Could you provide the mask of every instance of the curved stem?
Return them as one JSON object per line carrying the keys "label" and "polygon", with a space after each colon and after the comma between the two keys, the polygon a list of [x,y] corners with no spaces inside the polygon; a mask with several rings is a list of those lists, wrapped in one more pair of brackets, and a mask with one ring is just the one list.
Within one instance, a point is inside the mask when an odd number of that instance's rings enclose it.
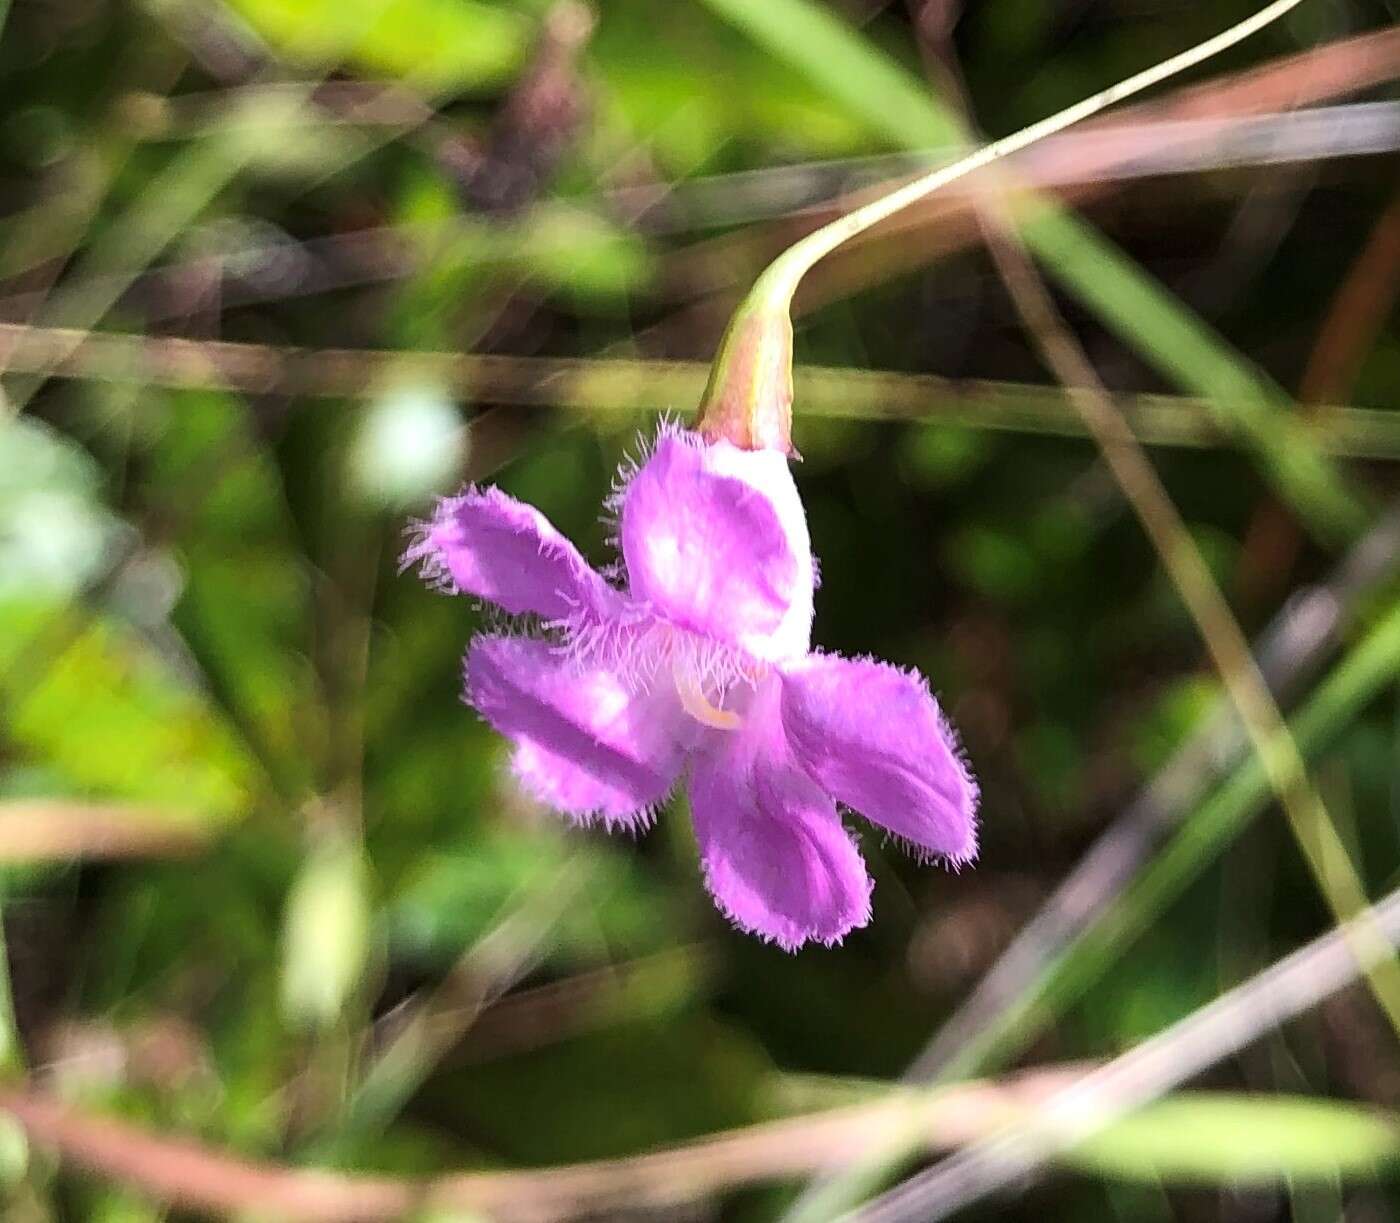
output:
{"label": "curved stem", "polygon": [[982,147],[957,162],[939,168],[832,221],[791,246],[761,274],[752,296],[770,302],[790,303],[799,282],[811,267],[850,239],[950,183],[1094,115],[1237,44],[1297,7],[1303,0],[1275,0],[1259,12],[1194,47],[1150,67],[1047,118]]}

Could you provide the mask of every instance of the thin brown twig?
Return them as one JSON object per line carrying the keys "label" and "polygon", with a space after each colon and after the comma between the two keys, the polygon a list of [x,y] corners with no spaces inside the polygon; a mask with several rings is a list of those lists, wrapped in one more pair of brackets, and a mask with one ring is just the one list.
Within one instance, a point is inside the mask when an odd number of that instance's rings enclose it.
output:
{"label": "thin brown twig", "polygon": [[1400,935],[1400,890],[1395,890],[1345,925],[1328,931],[1162,1031],[1094,1069],[1038,1105],[1029,1116],[967,1146],[940,1163],[911,1178],[865,1206],[858,1216],[866,1223],[936,1223],[1000,1187],[1024,1181],[1054,1155],[1075,1145],[1300,1015],[1357,979],[1357,942],[1367,946],[1359,961],[1362,969],[1393,960]]}
{"label": "thin brown twig", "polygon": [[[186,389],[218,389],[250,394],[360,399],[377,396],[393,384],[427,382],[467,402],[605,412],[689,411],[703,390],[710,366],[704,362],[524,357],[466,353],[308,348],[0,324],[0,367],[51,376]],[[966,427],[1084,436],[1085,426],[1062,390],[1057,387],[825,367],[801,367],[794,374],[805,415],[890,420],[933,419]],[[1139,439],[1148,444],[1195,447],[1233,445],[1204,400],[1171,395],[1123,396],[1120,409]],[[1400,459],[1400,427],[1392,413],[1337,405],[1321,415],[1311,435],[1318,446],[1336,455]]]}
{"label": "thin brown twig", "polygon": [[[1334,396],[1349,395],[1367,355],[1371,352],[1400,292],[1400,197],[1396,196],[1377,222],[1331,300],[1298,386],[1299,417],[1313,421],[1325,418]],[[1256,602],[1284,585],[1300,550],[1303,534],[1285,507],[1267,495],[1258,505],[1246,529],[1235,584],[1243,597]]]}
{"label": "thin brown twig", "polygon": [[0,863],[38,863],[94,858],[170,857],[194,854],[209,842],[214,830],[191,819],[161,809],[128,804],[87,802],[67,799],[38,799],[0,802]]}
{"label": "thin brown twig", "polygon": [[746,1127],[644,1155],[535,1170],[466,1173],[421,1179],[345,1174],[281,1166],[214,1151],[186,1139],[157,1136],[122,1121],[94,1117],[29,1086],[0,1091],[0,1108],[16,1118],[35,1143],[55,1151],[63,1161],[132,1187],[160,1201],[205,1211],[267,1211],[309,1223],[362,1223],[401,1218],[413,1210],[430,1208],[484,1211],[520,1223],[542,1223],[625,1207],[664,1207],[734,1187],[787,1178],[845,1162],[898,1136],[916,1132],[927,1149],[944,1150],[964,1145],[1026,1111],[1076,1077],[1079,1067],[1052,1067],[992,1081],[961,1084],[936,1095],[895,1092],[868,1103]]}
{"label": "thin brown twig", "polygon": [[1317,406],[1331,402],[1336,395],[1349,393],[1362,363],[1372,348],[1400,292],[1400,195],[1396,196],[1381,216],[1332,299],[1298,389],[1299,403]]}

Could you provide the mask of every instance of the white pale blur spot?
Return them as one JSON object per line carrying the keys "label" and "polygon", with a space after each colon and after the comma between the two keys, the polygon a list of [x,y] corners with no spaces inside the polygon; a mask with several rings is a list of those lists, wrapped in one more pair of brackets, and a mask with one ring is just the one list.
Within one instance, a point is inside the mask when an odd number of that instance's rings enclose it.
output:
{"label": "white pale blur spot", "polygon": [[467,451],[466,435],[453,404],[440,389],[424,386],[400,386],[374,401],[362,415],[349,453],[347,474],[351,487],[365,502],[387,508],[400,508],[417,503],[435,493],[446,491],[456,480]]}
{"label": "white pale blur spot", "polygon": [[100,500],[100,477],[95,464],[81,448],[36,421],[0,418],[0,570],[0,594],[65,594],[80,588],[106,567],[114,547],[129,529],[105,509]]}

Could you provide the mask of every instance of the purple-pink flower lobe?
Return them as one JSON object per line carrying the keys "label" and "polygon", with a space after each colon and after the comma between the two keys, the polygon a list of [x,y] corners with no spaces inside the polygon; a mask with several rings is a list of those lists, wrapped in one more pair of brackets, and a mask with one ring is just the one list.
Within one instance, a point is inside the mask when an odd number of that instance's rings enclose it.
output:
{"label": "purple-pink flower lobe", "polygon": [[442,500],[404,555],[438,586],[478,597],[543,626],[535,635],[483,634],[470,645],[466,663],[466,699],[513,745],[512,768],[522,788],[536,800],[581,823],[643,828],[685,774],[705,882],[718,906],[736,925],[792,951],[810,941],[833,944],[870,919],[871,880],[837,807],[849,806],[921,854],[959,866],[975,858],[977,789],[947,721],[922,677],[881,662],[813,652],[810,643],[815,573],[805,517],[785,455],[664,427],[650,453],[613,497],[622,562],[615,583],[603,578],[539,512],[492,487]]}

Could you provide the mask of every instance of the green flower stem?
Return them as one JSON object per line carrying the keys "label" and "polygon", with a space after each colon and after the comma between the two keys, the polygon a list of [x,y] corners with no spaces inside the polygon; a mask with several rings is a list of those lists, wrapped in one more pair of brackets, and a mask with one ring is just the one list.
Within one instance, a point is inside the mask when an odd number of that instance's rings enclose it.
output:
{"label": "green flower stem", "polygon": [[787,311],[800,280],[817,262],[848,241],[945,186],[1067,128],[1208,59],[1256,33],[1297,7],[1303,0],[1275,0],[1263,9],[1219,34],[1179,54],[1158,63],[1063,110],[981,148],[955,163],[935,170],[832,221],[794,244],[761,274],[748,300]]}

